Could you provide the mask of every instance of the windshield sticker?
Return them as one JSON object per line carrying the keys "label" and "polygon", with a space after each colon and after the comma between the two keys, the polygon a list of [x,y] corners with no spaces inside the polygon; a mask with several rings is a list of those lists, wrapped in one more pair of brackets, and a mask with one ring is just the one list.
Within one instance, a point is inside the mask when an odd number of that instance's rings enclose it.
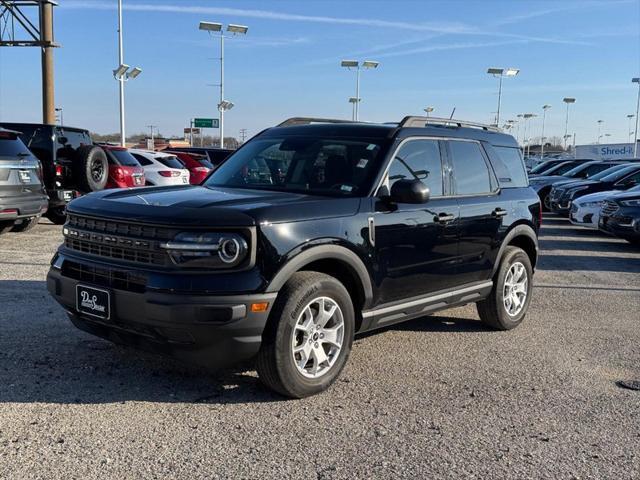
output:
{"label": "windshield sticker", "polygon": [[366,149],[370,151],[375,149],[377,145],[375,144],[370,144],[366,147],[368,148]]}
{"label": "windshield sticker", "polygon": [[353,189],[353,187],[349,185],[342,185],[340,189],[342,190],[340,191],[351,192]]}
{"label": "windshield sticker", "polygon": [[365,168],[368,163],[368,159],[362,158],[361,158],[357,164],[357,168]]}

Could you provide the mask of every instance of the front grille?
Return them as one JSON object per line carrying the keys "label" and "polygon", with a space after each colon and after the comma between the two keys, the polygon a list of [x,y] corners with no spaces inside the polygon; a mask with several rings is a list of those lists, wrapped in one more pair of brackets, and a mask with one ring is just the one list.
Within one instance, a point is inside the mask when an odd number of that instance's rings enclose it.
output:
{"label": "front grille", "polygon": [[607,216],[611,216],[612,215],[619,210],[619,206],[616,202],[608,200],[603,202],[601,209],[601,215]]}
{"label": "front grille", "polygon": [[166,252],[158,247],[161,242],[172,239],[177,232],[172,229],[134,223],[100,219],[71,214],[65,227],[65,246],[70,249],[81,253],[126,262],[131,262],[148,265],[166,266],[170,264],[170,260]]}
{"label": "front grille", "polygon": [[86,282],[93,285],[139,293],[144,293],[146,289],[147,279],[145,275],[129,272],[116,270],[108,268],[101,268],[71,261],[65,260],[62,267],[62,275],[82,282]]}

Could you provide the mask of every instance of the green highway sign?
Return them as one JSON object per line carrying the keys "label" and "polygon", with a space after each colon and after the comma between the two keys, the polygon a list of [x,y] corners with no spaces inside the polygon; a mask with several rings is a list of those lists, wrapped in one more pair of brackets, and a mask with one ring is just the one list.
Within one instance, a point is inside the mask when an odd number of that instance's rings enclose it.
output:
{"label": "green highway sign", "polygon": [[219,121],[218,119],[206,118],[195,118],[193,122],[193,126],[197,128],[219,128]]}

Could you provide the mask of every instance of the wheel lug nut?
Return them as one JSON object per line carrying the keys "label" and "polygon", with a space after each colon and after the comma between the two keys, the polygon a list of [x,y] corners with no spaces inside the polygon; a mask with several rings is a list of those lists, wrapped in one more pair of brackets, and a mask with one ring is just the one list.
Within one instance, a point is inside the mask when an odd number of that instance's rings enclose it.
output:
{"label": "wheel lug nut", "polygon": [[321,340],[323,337],[324,339],[324,335],[322,332],[320,335]]}
{"label": "wheel lug nut", "polygon": [[319,344],[317,343],[315,343],[314,347],[317,348],[319,347]]}

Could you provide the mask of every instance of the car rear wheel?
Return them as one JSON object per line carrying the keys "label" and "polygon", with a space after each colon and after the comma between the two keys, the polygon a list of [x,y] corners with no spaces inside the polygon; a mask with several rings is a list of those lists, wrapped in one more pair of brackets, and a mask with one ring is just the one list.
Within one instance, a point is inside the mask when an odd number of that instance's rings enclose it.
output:
{"label": "car rear wheel", "polygon": [[0,224],[0,235],[1,235],[8,232],[13,228],[14,222],[12,221],[1,221]]}
{"label": "car rear wheel", "polygon": [[499,330],[509,330],[518,326],[524,319],[531,300],[533,271],[529,257],[522,249],[508,245],[503,256],[498,270],[494,277],[494,285],[489,297],[477,303],[477,310],[482,322],[492,328]]}
{"label": "car rear wheel", "polygon": [[543,211],[547,212],[551,212],[551,207],[550,192],[548,191],[542,194],[542,202]]}
{"label": "car rear wheel", "polygon": [[11,230],[13,232],[26,232],[33,229],[38,223],[40,219],[40,215],[36,216],[22,219],[16,222]]}
{"label": "car rear wheel", "polygon": [[286,397],[301,398],[318,393],[328,388],[340,374],[348,358],[352,344],[355,324],[353,307],[349,294],[343,285],[333,277],[317,272],[297,272],[283,287],[273,307],[257,360],[257,370],[262,383]]}
{"label": "car rear wheel", "polygon": [[63,225],[66,221],[66,217],[65,206],[59,207],[51,208],[43,215],[53,223],[57,225]]}

